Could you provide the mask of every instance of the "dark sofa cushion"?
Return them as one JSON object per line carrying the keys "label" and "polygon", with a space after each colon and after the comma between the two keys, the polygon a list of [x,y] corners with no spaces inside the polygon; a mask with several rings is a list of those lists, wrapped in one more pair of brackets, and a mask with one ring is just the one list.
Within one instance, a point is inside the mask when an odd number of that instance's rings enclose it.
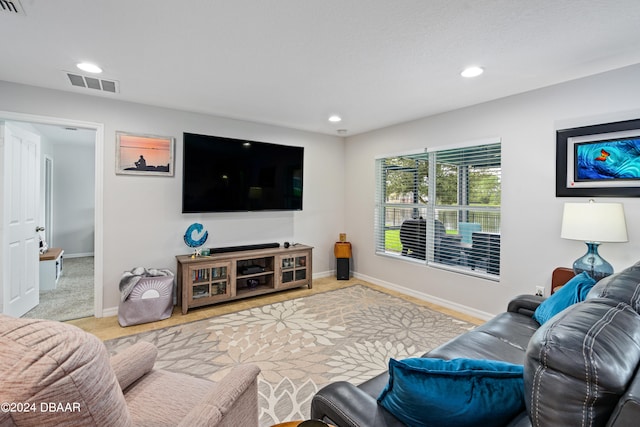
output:
{"label": "dark sofa cushion", "polygon": [[634,265],[625,269],[619,273],[606,277],[598,282],[587,295],[587,299],[598,298],[606,298],[627,303],[638,313],[640,313],[640,261]]}
{"label": "dark sofa cushion", "polygon": [[503,312],[480,326],[426,353],[424,357],[447,359],[461,358],[499,360],[516,364],[523,364],[525,352],[529,341],[540,325],[530,317],[510,312]]}
{"label": "dark sofa cushion", "polygon": [[581,425],[604,426],[612,415],[620,398],[626,391],[634,377],[640,358],[640,316],[627,304],[602,298],[589,300],[571,306],[548,321],[534,334],[528,347],[524,366],[525,400],[532,424],[538,426],[577,426]]}

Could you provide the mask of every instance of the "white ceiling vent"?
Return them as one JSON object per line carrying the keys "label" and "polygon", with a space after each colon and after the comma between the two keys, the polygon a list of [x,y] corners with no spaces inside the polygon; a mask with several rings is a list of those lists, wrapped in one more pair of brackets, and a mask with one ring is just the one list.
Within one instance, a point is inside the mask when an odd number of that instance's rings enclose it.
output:
{"label": "white ceiling vent", "polygon": [[19,0],[0,0],[0,12],[4,12],[9,14],[26,16],[24,10],[21,5]]}
{"label": "white ceiling vent", "polygon": [[112,93],[119,93],[119,85],[117,81],[113,80],[109,80],[101,79],[93,77],[85,76],[69,72],[66,73],[70,81],[73,86],[86,88],[99,90]]}

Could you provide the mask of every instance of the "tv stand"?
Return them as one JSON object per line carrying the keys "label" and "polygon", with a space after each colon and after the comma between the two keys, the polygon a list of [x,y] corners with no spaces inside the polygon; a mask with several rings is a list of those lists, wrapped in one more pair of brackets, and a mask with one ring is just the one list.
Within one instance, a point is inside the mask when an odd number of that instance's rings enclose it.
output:
{"label": "tv stand", "polygon": [[261,295],[297,287],[306,286],[312,289],[312,247],[299,244],[286,248],[271,248],[223,252],[205,256],[177,255],[177,281],[178,303],[182,309],[182,314],[186,314],[190,308],[198,307],[238,299]]}

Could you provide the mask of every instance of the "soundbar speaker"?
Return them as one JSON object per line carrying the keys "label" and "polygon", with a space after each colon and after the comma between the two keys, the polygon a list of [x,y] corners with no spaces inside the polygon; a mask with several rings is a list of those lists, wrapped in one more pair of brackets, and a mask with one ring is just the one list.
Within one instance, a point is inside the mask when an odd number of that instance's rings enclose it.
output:
{"label": "soundbar speaker", "polygon": [[235,246],[224,247],[210,248],[210,253],[215,254],[233,252],[252,250],[276,248],[280,247],[280,244],[276,242],[272,243],[268,243],[247,245]]}

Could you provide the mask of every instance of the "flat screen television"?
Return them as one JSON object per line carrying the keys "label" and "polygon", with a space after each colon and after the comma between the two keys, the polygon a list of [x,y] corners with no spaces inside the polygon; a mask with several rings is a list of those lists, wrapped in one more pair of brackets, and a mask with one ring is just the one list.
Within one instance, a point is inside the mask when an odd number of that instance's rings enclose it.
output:
{"label": "flat screen television", "polygon": [[184,213],[249,211],[302,210],[304,148],[270,143],[188,133],[184,133],[182,211]]}

